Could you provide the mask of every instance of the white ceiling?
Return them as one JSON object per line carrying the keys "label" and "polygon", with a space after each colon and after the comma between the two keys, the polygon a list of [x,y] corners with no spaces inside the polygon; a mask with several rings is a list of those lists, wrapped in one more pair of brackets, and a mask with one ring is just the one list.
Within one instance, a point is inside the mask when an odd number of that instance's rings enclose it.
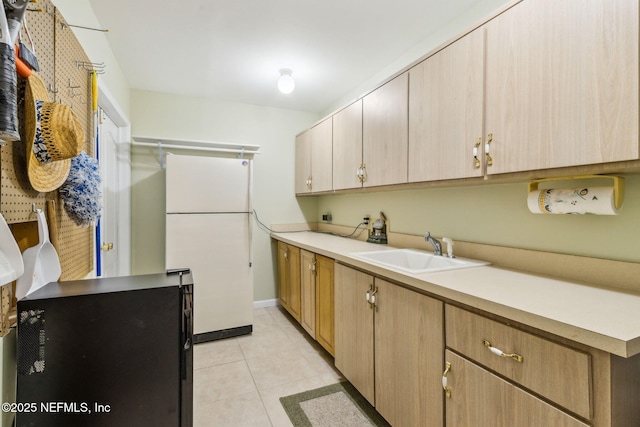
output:
{"label": "white ceiling", "polygon": [[[106,36],[131,88],[180,94],[321,113],[347,93],[399,58],[404,53],[425,39],[481,0],[321,0],[203,0],[181,1],[159,0],[89,0],[102,27],[109,30]],[[297,89],[290,96],[279,93],[276,86],[280,68],[291,68]]]}

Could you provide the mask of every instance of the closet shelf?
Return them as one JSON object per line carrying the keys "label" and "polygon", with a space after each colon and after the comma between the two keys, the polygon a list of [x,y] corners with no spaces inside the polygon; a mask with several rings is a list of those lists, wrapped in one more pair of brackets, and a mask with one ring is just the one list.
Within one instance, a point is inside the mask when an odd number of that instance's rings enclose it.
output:
{"label": "closet shelf", "polygon": [[195,140],[181,140],[156,137],[138,136],[133,136],[133,145],[169,148],[184,149],[206,151],[212,151],[238,153],[249,154],[260,154],[259,150],[261,146],[257,145],[235,143],[219,142]]}
{"label": "closet shelf", "polygon": [[161,167],[164,167],[164,149],[176,149],[211,152],[236,153],[241,158],[245,155],[251,155],[260,154],[260,146],[256,145],[236,143],[220,142],[193,140],[183,140],[162,138],[158,137],[138,136],[132,136],[133,141],[130,143],[134,146],[143,146],[157,148],[159,151],[158,156]]}

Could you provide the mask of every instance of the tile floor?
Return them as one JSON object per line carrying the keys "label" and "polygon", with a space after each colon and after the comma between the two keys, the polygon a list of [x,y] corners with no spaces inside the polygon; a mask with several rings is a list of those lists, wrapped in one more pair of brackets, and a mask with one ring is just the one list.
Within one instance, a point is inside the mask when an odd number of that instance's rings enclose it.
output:
{"label": "tile floor", "polygon": [[253,334],[245,336],[198,344],[194,347],[194,427],[279,427],[292,426],[280,403],[278,398],[332,384],[344,379],[334,367],[332,357],[314,341],[307,334],[284,310],[278,307],[254,309]]}

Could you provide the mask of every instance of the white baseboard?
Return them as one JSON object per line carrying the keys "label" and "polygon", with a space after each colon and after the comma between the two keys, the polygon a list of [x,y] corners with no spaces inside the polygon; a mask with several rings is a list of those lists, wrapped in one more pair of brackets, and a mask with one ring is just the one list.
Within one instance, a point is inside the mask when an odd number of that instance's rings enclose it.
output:
{"label": "white baseboard", "polygon": [[276,306],[278,305],[278,299],[269,299],[271,300],[254,301],[253,304],[254,309],[257,308],[262,308]]}

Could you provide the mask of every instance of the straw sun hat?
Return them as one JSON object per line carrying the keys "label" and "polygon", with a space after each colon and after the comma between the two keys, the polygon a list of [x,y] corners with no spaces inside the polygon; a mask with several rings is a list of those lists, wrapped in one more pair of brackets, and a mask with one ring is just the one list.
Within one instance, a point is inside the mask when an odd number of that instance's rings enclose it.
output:
{"label": "straw sun hat", "polygon": [[25,91],[25,101],[24,124],[27,171],[27,175],[32,187],[39,192],[50,192],[61,186],[66,180],[69,174],[71,164],[70,159],[78,155],[83,147],[84,136],[82,127],[74,113],[69,106],[57,103],[51,103],[46,89],[42,80],[33,72],[28,78]]}

